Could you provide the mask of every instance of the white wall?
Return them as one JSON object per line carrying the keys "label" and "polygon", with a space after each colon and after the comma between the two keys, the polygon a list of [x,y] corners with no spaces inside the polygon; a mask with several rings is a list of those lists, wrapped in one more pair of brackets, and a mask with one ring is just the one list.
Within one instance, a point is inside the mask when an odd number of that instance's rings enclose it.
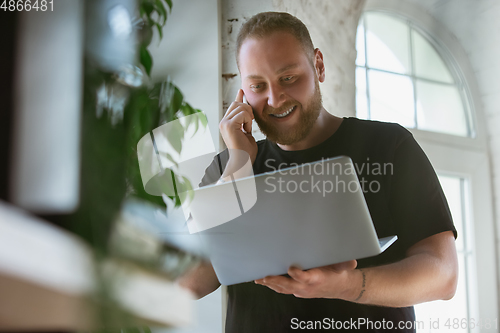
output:
{"label": "white wall", "polygon": [[152,79],[156,81],[164,79],[169,75],[182,92],[187,102],[195,108],[201,109],[208,116],[209,128],[216,148],[219,144],[218,128],[220,104],[220,42],[218,0],[174,0],[172,12],[169,16],[166,25],[163,30],[163,39],[158,46],[158,36],[154,28],[155,35],[149,49],[153,57]]}
{"label": "white wall", "polygon": [[79,200],[80,154],[80,119],[82,98],[84,30],[83,1],[72,0],[56,4],[53,12],[24,11],[19,13],[15,75],[15,99],[13,151],[11,168],[12,172],[10,198],[14,204],[31,212],[49,214],[71,213],[77,208]]}

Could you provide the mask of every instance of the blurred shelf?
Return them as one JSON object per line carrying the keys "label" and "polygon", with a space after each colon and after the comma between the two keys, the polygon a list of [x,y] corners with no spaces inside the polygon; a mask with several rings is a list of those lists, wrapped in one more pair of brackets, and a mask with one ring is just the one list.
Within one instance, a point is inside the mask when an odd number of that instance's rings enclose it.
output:
{"label": "blurred shelf", "polygon": [[[97,324],[92,300],[96,285],[91,248],[75,236],[4,202],[0,203],[0,331],[11,330],[37,331],[48,330],[60,330],[67,331],[95,329]],[[135,266],[115,261],[105,263],[103,271],[115,278],[111,288],[122,309],[132,314],[137,322],[166,327],[177,327],[187,325],[192,321],[192,294],[161,276],[141,269]]]}

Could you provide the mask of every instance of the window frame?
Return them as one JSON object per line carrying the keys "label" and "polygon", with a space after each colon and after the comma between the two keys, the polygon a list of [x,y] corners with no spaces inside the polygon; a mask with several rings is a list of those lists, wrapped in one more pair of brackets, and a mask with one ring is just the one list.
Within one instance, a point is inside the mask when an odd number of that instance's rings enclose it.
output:
{"label": "window frame", "polygon": [[[475,255],[473,269],[467,273],[469,278],[474,277],[476,283],[470,286],[469,312],[471,317],[477,319],[489,318],[493,320],[498,317],[498,284],[499,278],[495,237],[496,233],[496,227],[493,217],[493,208],[490,161],[488,151],[486,123],[477,82],[475,75],[466,53],[457,39],[437,20],[428,12],[418,5],[410,2],[383,0],[367,0],[364,12],[373,11],[385,12],[391,15],[403,17],[425,32],[424,36],[430,41],[439,41],[443,46],[447,55],[453,59],[451,64],[458,67],[451,69],[462,76],[462,82],[467,86],[467,96],[470,106],[470,117],[475,130],[474,137],[463,137],[412,128],[408,128],[427,155],[437,173],[458,176],[468,180],[468,193],[471,205],[468,215],[472,229],[467,237],[474,241],[473,247]],[[475,333],[479,328],[470,331]]]}
{"label": "window frame", "polygon": [[[466,97],[468,101],[470,123],[473,127],[473,137],[464,137],[413,128],[406,128],[413,134],[417,140],[424,140],[442,144],[451,147],[458,147],[468,149],[486,151],[487,143],[485,118],[483,113],[480,95],[476,78],[473,70],[466,53],[456,38],[437,20],[419,6],[408,2],[385,0],[367,0],[362,16],[366,12],[372,11],[383,12],[410,21],[418,32],[422,34],[435,47],[449,67],[453,75],[459,75],[460,81],[465,85]],[[449,62],[447,58],[452,59]]]}
{"label": "window frame", "polygon": [[[433,132],[428,130],[419,128],[416,106],[418,96],[416,87],[418,81],[440,84],[457,88],[459,92],[461,101],[464,108],[467,131],[467,139],[476,137],[475,122],[472,116],[475,112],[468,87],[459,67],[455,62],[453,57],[444,45],[424,29],[407,17],[399,13],[395,13],[385,10],[365,10],[360,18],[360,22],[363,21],[364,43],[364,51],[365,65],[360,65],[356,64],[356,68],[365,68],[368,106],[368,115],[370,118],[370,87],[368,75],[368,71],[374,71],[407,77],[411,79],[413,91],[414,117],[415,127],[410,128],[420,131]],[[412,72],[408,74],[394,72],[386,70],[370,67],[368,63],[368,55],[366,33],[367,24],[365,15],[368,13],[380,13],[394,18],[400,21],[408,27],[408,48],[409,64]],[[413,32],[420,34],[436,51],[443,61],[453,79],[454,83],[447,83],[423,77],[416,76]],[[452,135],[446,133],[438,132],[434,132],[447,135]]]}

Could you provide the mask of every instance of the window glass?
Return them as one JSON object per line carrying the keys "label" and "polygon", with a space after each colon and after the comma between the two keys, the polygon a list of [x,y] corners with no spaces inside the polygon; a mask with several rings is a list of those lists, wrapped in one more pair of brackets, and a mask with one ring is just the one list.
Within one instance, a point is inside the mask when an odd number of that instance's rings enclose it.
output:
{"label": "window glass", "polygon": [[368,77],[370,92],[370,111],[371,119],[375,120],[391,122],[396,122],[404,126],[411,127],[415,127],[414,111],[414,105],[412,81],[409,77],[371,70],[369,70]]}
{"label": "window glass", "polygon": [[453,219],[454,224],[457,231],[458,237],[455,242],[458,253],[459,252],[464,250],[464,237],[462,225],[463,225],[462,200],[463,202],[462,196],[461,179],[457,177],[450,176],[440,175],[439,180],[445,194]]}
{"label": "window glass", "polygon": [[419,33],[413,30],[412,35],[414,57],[415,75],[420,78],[425,78],[442,82],[450,83],[454,83],[453,78],[444,62],[433,46]]}
{"label": "window glass", "polygon": [[399,73],[411,74],[409,56],[409,39],[408,26],[403,22],[397,19],[389,17],[387,15],[376,13],[367,13],[365,18],[366,26],[367,57],[368,67]]}
{"label": "window glass", "polygon": [[416,321],[424,324],[417,331],[417,333],[460,332],[464,333],[469,332],[466,326],[461,327],[462,323],[462,319],[468,320],[467,309],[467,291],[465,283],[466,281],[464,277],[465,271],[465,262],[464,255],[459,255],[459,279],[455,295],[450,301],[435,301],[416,305],[415,308]]}
{"label": "window glass", "polygon": [[356,101],[358,117],[361,118],[368,119],[368,107],[366,87],[366,69],[362,68],[357,68],[356,71]]}
{"label": "window glass", "polygon": [[[391,122],[396,122],[406,127],[458,136],[472,136],[473,130],[470,123],[470,108],[466,94],[466,87],[460,80],[460,75],[453,75],[445,60],[453,61],[440,55],[436,47],[406,19],[381,12],[367,12],[362,17],[358,26],[356,44],[357,49],[356,70],[357,93],[356,98],[357,117],[361,118]],[[364,73],[368,72],[368,80]]]}
{"label": "window glass", "polygon": [[423,327],[417,331],[418,333],[429,332],[441,332],[450,328],[449,332],[469,332],[466,325],[462,325],[462,320],[469,322],[468,300],[469,300],[467,284],[471,282],[467,277],[467,268],[471,261],[473,254],[471,245],[464,242],[466,238],[464,224],[467,223],[464,213],[468,200],[465,199],[465,179],[455,176],[439,175],[439,179],[448,203],[458,235],[456,242],[459,269],[459,273],[457,289],[454,297],[448,301],[437,301],[420,304],[415,306],[416,318],[418,322],[423,322]]}
{"label": "window glass", "polygon": [[422,81],[417,81],[416,85],[417,107],[417,122],[420,129],[462,136],[467,136],[467,125],[462,101],[460,95],[456,86],[452,86]]}

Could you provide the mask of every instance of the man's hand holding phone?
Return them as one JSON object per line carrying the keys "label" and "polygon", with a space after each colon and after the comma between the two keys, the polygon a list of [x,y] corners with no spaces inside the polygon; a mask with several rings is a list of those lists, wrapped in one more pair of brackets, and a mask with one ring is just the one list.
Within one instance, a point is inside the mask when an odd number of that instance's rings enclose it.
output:
{"label": "man's hand holding phone", "polygon": [[236,97],[235,101],[231,104],[219,125],[219,128],[223,139],[228,149],[235,149],[242,150],[248,153],[253,164],[257,155],[257,145],[252,133],[252,121],[254,118],[252,107],[243,101],[244,93],[242,89],[240,89]]}

